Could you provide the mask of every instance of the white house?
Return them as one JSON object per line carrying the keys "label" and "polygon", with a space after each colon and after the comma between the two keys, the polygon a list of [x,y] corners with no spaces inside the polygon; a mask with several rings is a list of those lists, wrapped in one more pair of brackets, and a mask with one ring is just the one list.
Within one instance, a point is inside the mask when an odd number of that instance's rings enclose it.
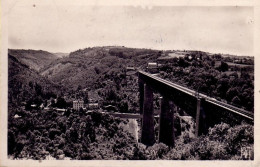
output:
{"label": "white house", "polygon": [[84,101],[80,100],[75,100],[77,101],[73,101],[73,109],[78,110],[81,108],[84,108]]}

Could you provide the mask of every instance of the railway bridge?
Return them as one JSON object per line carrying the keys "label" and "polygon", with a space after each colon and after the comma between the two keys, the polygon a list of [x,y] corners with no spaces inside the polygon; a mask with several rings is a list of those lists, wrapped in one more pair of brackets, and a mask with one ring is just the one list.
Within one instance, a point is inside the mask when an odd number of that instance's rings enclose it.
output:
{"label": "railway bridge", "polygon": [[230,124],[239,124],[243,120],[253,124],[254,117],[253,113],[217,100],[204,94],[199,94],[195,91],[182,86],[160,78],[152,74],[142,71],[138,71],[139,84],[140,102],[140,113],[142,116],[142,123],[141,142],[146,145],[153,145],[155,142],[154,117],[153,106],[153,93],[156,92],[162,96],[161,101],[161,105],[159,121],[159,141],[173,147],[175,138],[174,127],[174,114],[178,109],[176,108],[181,108],[185,110],[191,116],[196,120],[196,124],[195,133],[196,136],[207,133],[209,127],[211,127],[218,123],[222,122],[226,122]]}

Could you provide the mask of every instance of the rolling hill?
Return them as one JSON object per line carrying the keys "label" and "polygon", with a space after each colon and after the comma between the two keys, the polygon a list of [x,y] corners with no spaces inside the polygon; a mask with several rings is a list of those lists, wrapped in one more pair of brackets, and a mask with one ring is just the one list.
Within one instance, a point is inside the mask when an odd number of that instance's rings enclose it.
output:
{"label": "rolling hill", "polygon": [[39,96],[43,97],[44,95],[56,93],[54,94],[59,94],[60,90],[60,86],[50,81],[44,77],[38,74],[35,70],[30,68],[29,66],[24,64],[19,60],[15,57],[10,54],[8,54],[8,96],[9,102],[14,103],[18,102],[19,103],[23,101],[26,101],[31,98],[35,98]]}
{"label": "rolling hill", "polygon": [[[166,51],[162,52],[158,50],[130,48],[115,46],[105,46],[103,47],[97,47],[81,49],[70,53],[69,55],[61,58],[45,51],[23,50],[9,50],[9,54],[16,58],[19,63],[27,66],[36,76],[31,79],[36,80],[40,76],[50,83],[54,83],[65,89],[64,93],[70,93],[79,90],[97,90],[103,96],[109,99],[109,95],[103,92],[115,89],[121,97],[116,99],[123,99],[130,94],[126,94],[120,89],[126,85],[132,85],[132,88],[123,88],[127,91],[132,89],[132,92],[137,92],[136,89],[137,80],[136,76],[127,77],[126,67],[134,67],[137,69],[145,69],[148,62],[158,62],[161,64],[160,69],[160,75],[161,77],[191,88],[197,87],[195,83],[200,83],[200,91],[207,94],[218,97],[237,104],[242,103],[249,110],[253,110],[253,96],[249,96],[253,90],[252,82],[254,77],[247,74],[253,74],[253,67],[240,69],[240,67],[230,65],[230,62],[237,61],[234,56],[226,57],[222,57],[221,54],[214,55],[199,51],[187,51],[183,52],[177,51]],[[160,58],[172,56],[172,52],[182,56],[177,59],[175,55],[169,59],[162,60]],[[254,60],[250,58],[246,59],[243,58],[242,62],[253,64]],[[223,88],[222,80],[227,80],[227,86]],[[238,78],[234,85],[232,78]],[[243,92],[242,94],[237,92]]]}
{"label": "rolling hill", "polygon": [[59,57],[58,55],[54,54],[51,53],[46,51],[40,50],[22,50],[10,49],[9,48],[8,53],[16,58],[22,63],[26,65],[30,68],[35,70],[38,71],[45,66],[58,59]]}
{"label": "rolling hill", "polygon": [[[158,51],[154,50],[144,49],[135,49],[120,47],[96,47],[94,48],[88,48],[70,53],[70,55],[54,61],[40,70],[40,74],[47,77],[54,82],[62,85],[68,89],[76,89],[80,86],[84,88],[88,87],[93,88],[97,82],[106,80],[110,78],[112,79],[115,75],[119,75],[124,72],[125,68],[128,66],[132,66],[140,68],[145,68],[147,61],[155,61],[158,57]],[[106,77],[106,79],[103,78]]]}

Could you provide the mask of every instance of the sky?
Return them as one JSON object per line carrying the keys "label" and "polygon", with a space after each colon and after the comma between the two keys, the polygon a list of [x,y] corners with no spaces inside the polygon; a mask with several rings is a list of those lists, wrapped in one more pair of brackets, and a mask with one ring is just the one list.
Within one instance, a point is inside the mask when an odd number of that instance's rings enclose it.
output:
{"label": "sky", "polygon": [[51,5],[30,2],[25,4],[16,1],[8,8],[8,42],[9,48],[18,49],[37,49],[46,50],[52,52],[70,52],[88,47],[99,46],[109,46],[114,45],[130,47],[158,49],[163,50],[198,50],[216,53],[225,53],[239,55],[253,55],[254,27],[254,22],[253,18],[254,12],[252,7],[195,7],[173,6],[133,7],[135,6],[106,6],[68,5],[64,4],[60,5],[54,3]]}

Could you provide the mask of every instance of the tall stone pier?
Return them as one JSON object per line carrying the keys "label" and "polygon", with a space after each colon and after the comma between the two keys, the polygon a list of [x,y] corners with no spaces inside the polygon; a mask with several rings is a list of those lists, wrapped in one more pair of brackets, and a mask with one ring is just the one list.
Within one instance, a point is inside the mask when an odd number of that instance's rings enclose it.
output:
{"label": "tall stone pier", "polygon": [[160,114],[159,131],[159,142],[165,143],[166,145],[170,146],[174,146],[174,140],[175,136],[174,129],[174,111],[170,104],[170,102],[168,98],[167,97],[163,97],[162,99],[161,97],[161,110]]}
{"label": "tall stone pier", "polygon": [[201,113],[200,115],[201,111],[200,113],[201,107],[201,102],[200,98],[197,98],[197,102],[196,115],[196,121],[195,136],[198,137],[199,135],[199,131],[200,121],[200,117]]}
{"label": "tall stone pier", "polygon": [[198,97],[197,100],[196,116],[196,123],[195,136],[197,137],[201,135],[202,134],[206,134],[208,129],[206,121],[206,115],[203,105],[202,105],[204,101],[205,100]]}
{"label": "tall stone pier", "polygon": [[150,86],[146,84],[144,84],[144,93],[143,108],[143,112],[142,127],[141,142],[146,145],[150,146],[154,144],[155,142],[155,137],[154,124],[154,120],[153,103],[153,92]]}

